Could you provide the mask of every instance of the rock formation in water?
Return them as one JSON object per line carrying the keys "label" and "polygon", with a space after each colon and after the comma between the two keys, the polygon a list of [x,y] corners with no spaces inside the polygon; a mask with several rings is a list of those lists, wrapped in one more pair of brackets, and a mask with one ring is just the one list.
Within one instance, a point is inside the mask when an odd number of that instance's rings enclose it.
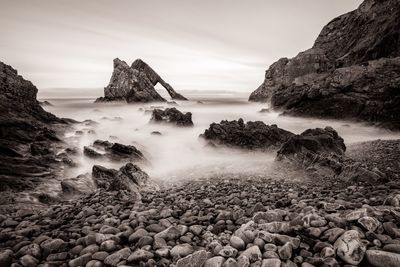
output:
{"label": "rock formation in water", "polygon": [[131,145],[126,145],[118,143],[112,143],[108,141],[98,140],[93,142],[93,146],[84,146],[83,151],[84,155],[90,158],[100,158],[105,157],[114,161],[136,161],[145,160],[145,158],[141,151],[136,148],[135,146]]}
{"label": "rock formation in water", "polygon": [[400,2],[396,0],[365,0],[358,9],[338,17],[324,27],[311,49],[305,51],[290,59],[282,58],[272,64],[266,72],[264,81],[261,86],[250,95],[249,100],[265,102],[270,100],[272,108],[284,110],[286,114],[341,119],[355,119],[375,123],[400,130]]}
{"label": "rock formation in water", "polygon": [[43,110],[36,98],[38,89],[29,81],[25,80],[22,76],[18,75],[17,71],[10,66],[0,62],[0,191],[17,190],[25,190],[33,188],[41,179],[48,179],[54,177],[55,166],[58,162],[55,157],[55,153],[53,147],[53,143],[60,141],[54,130],[56,124],[63,124],[67,122]]}
{"label": "rock formation in water", "polygon": [[213,145],[222,145],[240,148],[251,149],[259,149],[263,150],[267,149],[278,149],[285,142],[295,134],[279,128],[275,125],[267,125],[260,121],[250,122],[244,123],[243,119],[233,121],[228,121],[224,120],[219,123],[212,123],[209,128],[200,136],[203,138],[209,143]]}
{"label": "rock formation in water", "polygon": [[155,108],[152,112],[151,122],[157,122],[155,123],[163,122],[176,125],[179,126],[188,127],[193,126],[192,116],[191,112],[182,113],[182,112],[175,108],[168,108],[164,110]]}
{"label": "rock formation in water", "polygon": [[104,97],[97,98],[96,102],[120,101],[133,102],[143,102],[162,101],[166,101],[155,89],[155,84],[160,83],[167,91],[173,100],[187,100],[186,98],[178,93],[167,83],[148,65],[140,59],[134,61],[131,66],[117,58],[113,60],[114,68],[110,82],[108,86],[104,88]]}

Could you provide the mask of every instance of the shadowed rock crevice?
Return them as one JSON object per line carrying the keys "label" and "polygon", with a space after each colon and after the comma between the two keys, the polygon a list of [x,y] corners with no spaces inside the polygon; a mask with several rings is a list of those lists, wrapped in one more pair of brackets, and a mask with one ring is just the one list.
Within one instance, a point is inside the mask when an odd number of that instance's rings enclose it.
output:
{"label": "shadowed rock crevice", "polygon": [[167,91],[173,100],[187,100],[185,97],[178,93],[167,83],[146,63],[140,59],[134,61],[130,67],[126,62],[117,58],[113,60],[114,68],[110,82],[108,86],[104,88],[104,97],[97,98],[96,102],[120,101],[133,102],[143,102],[166,101],[155,89],[154,85],[160,83]]}

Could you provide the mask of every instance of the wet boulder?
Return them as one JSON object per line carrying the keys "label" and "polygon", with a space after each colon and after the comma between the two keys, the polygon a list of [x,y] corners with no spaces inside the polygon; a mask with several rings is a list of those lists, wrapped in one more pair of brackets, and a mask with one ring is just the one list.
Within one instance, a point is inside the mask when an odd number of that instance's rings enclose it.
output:
{"label": "wet boulder", "polygon": [[344,155],[346,148],[344,141],[333,128],[329,127],[323,128],[309,129],[298,135],[294,135],[285,143],[281,147],[277,154],[277,161],[287,161],[302,165],[306,168],[315,168],[320,172],[328,174],[340,174],[342,166],[340,161]]}
{"label": "wet boulder", "polygon": [[122,167],[118,170],[106,168],[102,166],[98,165],[94,165],[92,169],[92,175],[94,183],[98,188],[102,188],[108,191],[115,191],[126,190],[132,192],[137,192],[140,186],[144,185],[149,179],[148,175],[137,166],[132,164],[133,163],[129,163]]}
{"label": "wet boulder", "polygon": [[124,145],[119,143],[115,143],[110,147],[109,151],[111,152],[112,156],[115,156],[125,158],[125,157],[139,159],[143,159],[143,155],[135,146],[129,145]]}
{"label": "wet boulder", "polygon": [[84,146],[83,150],[83,154],[88,157],[91,158],[99,158],[103,157],[103,154],[102,154],[98,152],[93,148],[88,146]]}
{"label": "wet boulder", "polygon": [[192,112],[183,113],[177,109],[173,107],[174,108],[166,108],[165,110],[159,109],[155,109],[152,111],[152,115],[151,122],[164,122],[172,124],[179,126],[183,126],[185,127],[189,126],[193,126],[192,116]]}
{"label": "wet boulder", "polygon": [[92,146],[84,146],[84,155],[91,158],[97,158],[106,157],[112,160],[118,161],[125,160],[144,160],[145,158],[141,151],[136,148],[135,146],[131,145],[126,145],[119,143],[112,143],[108,141],[100,140],[95,140]]}
{"label": "wet boulder", "polygon": [[246,123],[242,119],[231,121],[224,120],[219,123],[212,123],[209,128],[200,136],[209,142],[210,145],[220,145],[248,149],[259,149],[264,150],[273,149],[277,149],[284,143],[290,139],[295,134],[280,128],[276,125],[267,125],[263,122],[259,121],[254,122],[250,121]]}

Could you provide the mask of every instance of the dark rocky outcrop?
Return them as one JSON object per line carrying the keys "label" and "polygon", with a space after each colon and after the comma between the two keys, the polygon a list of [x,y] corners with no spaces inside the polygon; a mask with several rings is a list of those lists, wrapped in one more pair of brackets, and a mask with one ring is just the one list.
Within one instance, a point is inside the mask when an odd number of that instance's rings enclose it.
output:
{"label": "dark rocky outcrop", "polygon": [[159,82],[167,91],[173,100],[187,100],[186,98],[178,93],[167,83],[148,65],[140,59],[134,61],[131,66],[117,58],[113,60],[114,65],[114,69],[108,86],[104,88],[104,97],[97,98],[96,102],[120,101],[133,102],[142,102],[163,101],[167,101],[155,90],[154,86]]}
{"label": "dark rocky outcrop", "polygon": [[21,76],[12,67],[0,62],[0,191],[13,190],[27,190],[33,188],[40,180],[47,179],[53,178],[58,165],[53,147],[54,144],[60,141],[55,132],[57,125],[65,124],[66,120],[61,119],[43,110],[36,98],[38,90],[31,82],[26,80]]}
{"label": "dark rocky outcrop", "polygon": [[[364,183],[375,184],[379,182],[386,181],[387,177],[385,173],[365,162],[361,161],[357,158],[352,158],[345,155],[346,147],[343,140],[332,127],[327,127],[323,129],[319,128],[313,129],[309,129],[298,135],[292,136],[287,142],[283,144],[277,154],[276,160],[282,162],[287,162],[292,163],[310,171],[318,178],[330,178],[335,177],[344,182],[349,183]],[[393,148],[391,152],[396,152]]]}
{"label": "dark rocky outcrop", "polygon": [[126,145],[119,143],[112,143],[108,141],[101,140],[97,140],[93,142],[93,146],[84,146],[83,152],[85,156],[92,158],[99,158],[106,157],[113,160],[117,161],[126,160],[144,160],[145,158],[142,152],[132,145]]}
{"label": "dark rocky outcrop", "polygon": [[339,161],[344,155],[346,148],[344,141],[333,128],[327,127],[324,129],[320,128],[312,129],[308,129],[299,135],[295,135],[282,145],[277,154],[277,160],[282,161],[287,160],[296,162],[308,168],[312,167],[317,168],[319,172],[326,168],[327,172],[333,171],[333,175],[341,172],[341,165]]}
{"label": "dark rocky outcrop", "polygon": [[120,168],[119,170],[109,169],[99,165],[94,165],[92,171],[92,175],[94,183],[97,188],[102,188],[108,191],[117,191],[126,190],[132,193],[138,193],[140,187],[146,184],[149,179],[148,175],[137,166],[132,164],[133,163],[128,163]]}
{"label": "dark rocky outcrop", "polygon": [[333,20],[324,27],[311,49],[300,53],[292,59],[283,58],[272,64],[266,72],[263,84],[251,94],[249,101],[270,101],[273,108],[284,110],[287,114],[342,119],[354,119],[381,124],[391,128],[400,129],[400,82],[398,78],[400,73],[400,2],[396,0],[365,0],[358,9],[343,15]]}
{"label": "dark rocky outcrop", "polygon": [[177,125],[178,126],[193,126],[192,117],[192,113],[190,112],[183,113],[177,109],[175,108],[168,108],[164,110],[160,109],[154,109],[152,112],[151,122],[164,122]]}
{"label": "dark rocky outcrop", "polygon": [[219,123],[212,123],[209,128],[200,136],[213,145],[221,145],[249,149],[259,149],[264,150],[273,149],[277,149],[285,142],[295,134],[279,128],[275,125],[267,125],[263,122],[259,121],[244,123],[243,119],[232,121],[228,121],[224,120]]}

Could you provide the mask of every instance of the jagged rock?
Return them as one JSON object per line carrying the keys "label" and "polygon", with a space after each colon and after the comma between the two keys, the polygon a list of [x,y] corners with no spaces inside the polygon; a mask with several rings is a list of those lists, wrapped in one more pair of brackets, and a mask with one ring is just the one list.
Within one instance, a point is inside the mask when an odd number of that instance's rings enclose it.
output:
{"label": "jagged rock", "polygon": [[46,101],[38,101],[41,106],[53,106],[49,101],[45,100]]}
{"label": "jagged rock", "polygon": [[381,1],[377,0],[365,0],[357,10],[345,14],[336,18],[324,27],[311,49],[300,53],[292,59],[283,58],[272,64],[266,72],[263,84],[250,95],[249,101],[270,101],[273,108],[285,110],[287,114],[340,119],[359,119],[365,121],[378,123],[391,128],[400,129],[400,95],[397,89],[400,84],[398,77],[400,70],[400,46],[398,40],[400,25],[400,3],[396,0]]}
{"label": "jagged rock", "polygon": [[94,187],[94,185],[92,179],[91,179],[89,174],[84,174],[86,175],[80,175],[75,178],[65,179],[60,183],[62,191],[65,194],[74,194],[89,193],[93,191]]}
{"label": "jagged rock", "polygon": [[167,91],[173,100],[187,100],[186,98],[178,93],[167,83],[148,65],[140,59],[134,61],[131,66],[117,58],[113,60],[114,68],[110,82],[108,86],[104,88],[104,97],[97,98],[96,102],[118,101],[135,102],[167,101],[155,90],[154,86],[159,82]]}
{"label": "jagged rock", "polygon": [[239,119],[238,121],[228,121],[224,120],[219,123],[212,123],[209,128],[200,136],[213,145],[222,145],[250,149],[274,149],[279,148],[282,144],[290,139],[295,134],[279,128],[275,125],[270,126],[260,121],[251,122],[244,123],[243,119]]}
{"label": "jagged rock", "polygon": [[179,109],[173,108],[168,108],[164,110],[158,109],[154,109],[152,112],[152,116],[151,121],[154,122],[164,122],[174,124],[178,126],[193,126],[192,118],[192,114],[191,112],[183,113],[178,110]]}
{"label": "jagged rock", "polygon": [[145,184],[149,179],[148,175],[144,172],[137,166],[131,163],[127,163],[127,164],[121,167],[119,171],[114,169],[109,169],[98,165],[94,165],[92,171],[92,176],[95,184],[98,188],[102,188],[106,190],[113,191],[127,190],[128,191],[134,193],[138,192],[139,187]]}
{"label": "jagged rock", "polygon": [[280,161],[286,160],[293,161],[308,167],[317,165],[316,168],[332,175],[339,174],[342,166],[339,161],[342,157],[346,149],[344,141],[333,128],[327,127],[324,129],[319,128],[315,129],[309,129],[298,135],[294,135],[285,143],[281,147],[277,154],[277,160]]}
{"label": "jagged rock", "polygon": [[83,153],[86,156],[92,158],[99,158],[103,157],[103,154],[102,154],[98,152],[92,148],[87,146],[84,146]]}
{"label": "jagged rock", "polygon": [[144,159],[143,154],[135,147],[131,145],[125,145],[118,143],[114,143],[110,148],[110,150],[113,156],[121,157],[123,158],[125,157],[139,159]]}
{"label": "jagged rock", "polygon": [[[138,150],[135,146],[131,145],[126,145],[118,143],[112,143],[108,141],[97,140],[93,143],[93,147],[85,146],[84,149],[84,153],[87,157],[96,158],[107,157],[113,160],[119,161],[124,159],[133,160],[145,160],[145,158],[141,151]],[[97,152],[94,148],[101,151],[103,153]]]}
{"label": "jagged rock", "polygon": [[60,119],[52,114],[45,111],[39,104],[36,97],[38,90],[31,82],[26,80],[21,76],[12,67],[0,62],[0,191],[5,191],[10,189],[17,191],[33,189],[40,181],[53,178],[61,167],[60,163],[56,161],[54,153],[51,148],[54,142],[60,141],[54,130],[60,125],[67,124],[66,120]]}

